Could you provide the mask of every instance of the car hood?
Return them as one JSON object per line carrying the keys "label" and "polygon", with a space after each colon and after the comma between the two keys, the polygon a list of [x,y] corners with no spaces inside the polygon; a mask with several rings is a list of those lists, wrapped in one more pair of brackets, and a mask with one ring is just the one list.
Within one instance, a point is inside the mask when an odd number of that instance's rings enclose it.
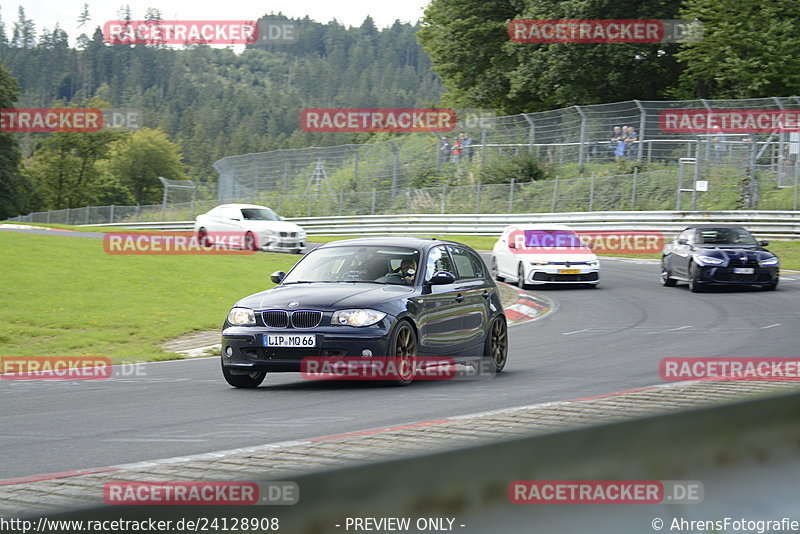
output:
{"label": "car hood", "polygon": [[774,254],[759,247],[714,247],[701,245],[695,247],[694,254],[696,254],[718,258],[728,261],[732,260],[749,261],[758,261],[769,258],[774,257]]}
{"label": "car hood", "polygon": [[[236,305],[258,310],[271,309],[335,309],[369,307],[374,307],[382,302],[410,295],[415,291],[413,287],[399,285],[364,283],[351,283],[335,282],[333,283],[308,283],[281,285],[266,291],[249,296],[239,301]],[[287,306],[292,302],[298,302],[292,307]]]}
{"label": "car hood", "polygon": [[294,223],[286,221],[272,221],[250,220],[244,220],[240,222],[242,226],[255,231],[264,231],[269,230],[281,232],[298,232],[302,230],[300,226]]}
{"label": "car hood", "polygon": [[576,262],[597,261],[597,255],[587,249],[585,250],[579,250],[575,252],[563,253],[531,253],[522,255],[525,259],[525,261],[534,261],[565,262]]}

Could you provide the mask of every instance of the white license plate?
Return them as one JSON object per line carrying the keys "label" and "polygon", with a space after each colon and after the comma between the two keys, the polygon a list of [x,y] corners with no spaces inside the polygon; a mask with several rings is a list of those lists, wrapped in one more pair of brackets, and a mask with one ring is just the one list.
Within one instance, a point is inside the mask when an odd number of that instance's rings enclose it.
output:
{"label": "white license plate", "polygon": [[754,274],[754,268],[734,268],[733,271],[734,274]]}
{"label": "white license plate", "polygon": [[289,334],[270,334],[264,336],[264,346],[271,347],[302,348],[316,347],[316,336],[312,334],[297,335]]}

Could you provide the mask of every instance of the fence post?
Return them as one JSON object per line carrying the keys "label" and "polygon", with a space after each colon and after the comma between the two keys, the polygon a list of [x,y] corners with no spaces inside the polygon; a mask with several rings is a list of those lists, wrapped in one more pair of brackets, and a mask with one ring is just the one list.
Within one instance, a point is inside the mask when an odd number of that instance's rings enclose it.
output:
{"label": "fence post", "polygon": [[309,204],[308,205],[308,217],[312,217],[313,207],[313,201],[314,195],[312,195],[314,194],[308,195]]}
{"label": "fence post", "polygon": [[509,213],[513,213],[513,200],[514,194],[515,178],[512,177],[512,180],[510,184],[509,199]]}
{"label": "fence post", "polygon": [[639,100],[634,100],[634,102],[637,106],[640,112],[640,120],[638,136],[637,155],[637,161],[641,162],[643,158],[643,151],[644,147],[643,143],[645,138],[646,118],[646,111]]}
{"label": "fence post", "polygon": [[376,189],[372,188],[372,193],[371,213],[373,216],[375,214],[376,202]]}
{"label": "fence post", "polygon": [[339,215],[342,215],[343,213],[343,190],[340,190],[339,195]]}
{"label": "fence post", "polygon": [[69,225],[70,223],[71,208],[68,207],[67,210],[66,220],[66,224]]}
{"label": "fence post", "polygon": [[110,223],[113,224],[114,222],[115,209],[115,205],[113,203],[110,207]]}
{"label": "fence post", "polygon": [[407,187],[406,192],[406,213],[410,213],[411,207],[411,189]]}
{"label": "fence post", "polygon": [[487,134],[485,126],[481,123],[481,163],[485,162],[485,160],[486,154],[485,156],[486,148],[486,140]]}
{"label": "fence post", "polygon": [[140,205],[137,203],[135,211],[135,222],[139,222],[140,210]]}
{"label": "fence post", "polygon": [[534,119],[527,114],[522,114],[524,118],[525,118],[529,125],[529,152],[532,153],[534,152],[535,138],[535,126]]}
{"label": "fence post", "polygon": [[634,167],[633,177],[632,192],[631,209],[635,211],[636,199],[637,189],[638,167]]}
{"label": "fence post", "polygon": [[551,212],[555,213],[557,210],[557,201],[558,191],[559,179],[559,175],[556,175],[554,184],[553,195],[552,201]]}
{"label": "fence post", "polygon": [[49,224],[51,221],[51,210],[48,210],[47,213],[47,217],[46,222]]}
{"label": "fence post", "polygon": [[583,172],[584,168],[584,150],[586,131],[586,117],[584,112],[579,105],[574,105],[575,108],[580,116],[580,125],[579,144],[578,167],[579,172]]}
{"label": "fence post", "polygon": [[587,211],[593,211],[594,204],[595,184],[595,172],[591,172],[590,185],[590,191],[589,206],[589,210]]}
{"label": "fence post", "polygon": [[87,206],[85,208],[84,206],[85,212],[85,224],[87,225],[89,224],[90,212],[90,208],[91,207]]}
{"label": "fence post", "polygon": [[441,212],[442,214],[446,213],[446,203],[447,187],[447,183],[444,183],[442,188],[441,205]]}
{"label": "fence post", "polygon": [[476,213],[481,213],[480,209],[481,199],[481,188],[482,184],[480,179],[476,185]]}

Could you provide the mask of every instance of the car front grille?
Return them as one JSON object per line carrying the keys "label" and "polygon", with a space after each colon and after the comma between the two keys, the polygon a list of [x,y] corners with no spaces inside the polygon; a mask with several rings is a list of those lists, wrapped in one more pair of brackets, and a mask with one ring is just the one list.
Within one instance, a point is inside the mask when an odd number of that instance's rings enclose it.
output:
{"label": "car front grille", "polygon": [[279,233],[282,238],[290,237],[288,238],[295,238],[296,236],[296,232],[286,232],[283,231]]}
{"label": "car front grille", "polygon": [[315,328],[320,324],[322,317],[322,313],[318,311],[296,311],[291,314],[292,327],[300,329]]}
{"label": "car front grille", "polygon": [[305,310],[289,312],[282,310],[268,310],[262,312],[262,318],[266,327],[277,328],[289,328],[304,329],[315,328],[321,323],[322,317],[322,312],[316,311]]}
{"label": "car front grille", "polygon": [[287,312],[282,310],[270,310],[262,312],[262,317],[266,326],[274,328],[286,328],[289,323],[289,317]]}
{"label": "car front grille", "polygon": [[532,279],[535,281],[548,282],[586,282],[599,280],[599,274],[596,272],[569,275],[563,274],[554,274],[542,272],[535,272]]}
{"label": "car front grille", "polygon": [[757,260],[753,259],[742,261],[738,258],[730,258],[728,265],[730,267],[747,267],[758,268],[759,264]]}

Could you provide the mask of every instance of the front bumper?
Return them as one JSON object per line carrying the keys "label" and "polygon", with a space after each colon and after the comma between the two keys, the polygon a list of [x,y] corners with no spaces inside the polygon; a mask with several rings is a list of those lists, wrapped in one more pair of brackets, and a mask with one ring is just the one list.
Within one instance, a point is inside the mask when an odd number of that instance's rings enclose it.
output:
{"label": "front bumper", "polygon": [[259,236],[259,249],[266,252],[305,252],[307,247],[305,238],[301,239],[282,239],[274,240],[276,238]]}
{"label": "front bumper", "polygon": [[[301,359],[309,357],[362,357],[363,351],[369,350],[374,358],[387,356],[392,325],[394,320],[387,317],[375,326],[365,327],[328,326],[309,329],[277,329],[261,327],[228,327],[222,331],[221,356],[223,365],[232,370],[251,371],[259,368],[270,372],[301,372]],[[316,338],[315,348],[305,348],[265,347],[264,340],[266,335],[302,335],[313,334]]]}
{"label": "front bumper", "polygon": [[734,267],[706,266],[702,266],[700,272],[700,276],[697,282],[710,284],[731,285],[769,285],[777,282],[779,275],[779,267],[752,267],[754,271],[752,274],[738,274],[733,272]]}
{"label": "front bumper", "polygon": [[[531,266],[527,278],[528,284],[595,284],[599,283],[599,267],[591,267],[583,265],[579,266],[569,267],[562,265],[544,265],[540,266]],[[566,273],[561,272],[565,270],[574,271],[579,271]]]}

